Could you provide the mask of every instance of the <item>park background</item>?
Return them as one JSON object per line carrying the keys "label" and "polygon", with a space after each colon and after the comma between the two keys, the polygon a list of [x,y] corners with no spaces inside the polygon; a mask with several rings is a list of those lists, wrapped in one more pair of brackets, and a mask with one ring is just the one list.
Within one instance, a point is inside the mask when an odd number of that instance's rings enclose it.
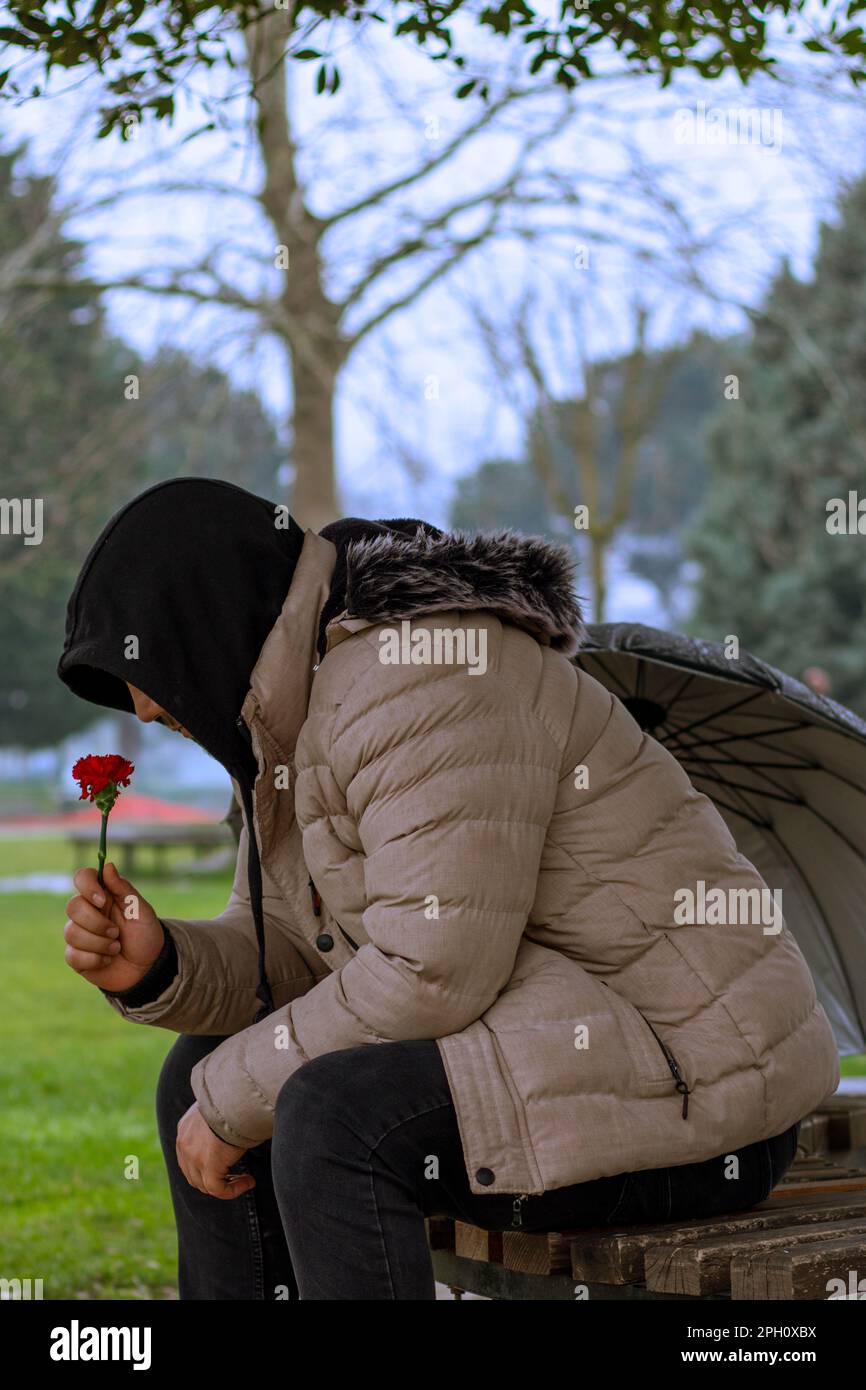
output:
{"label": "park background", "polygon": [[[844,55],[807,47],[778,26],[775,73],[705,75],[686,65],[667,86],[602,42],[591,78],[571,88],[529,73],[521,43],[456,24],[474,86],[458,97],[454,71],[373,20],[353,24],[312,14],[293,31],[276,10],[247,35],[226,31],[232,62],[201,64],[167,113],[114,94],[114,119],[107,118],[101,77],[73,67],[43,89],[28,49],[0,107],[0,432],[3,498],[43,497],[45,533],[37,546],[0,536],[0,948],[2,1269],[45,1280],[46,1298],[174,1298],[174,1231],[152,1114],[154,1083],[172,1035],[127,1025],[63,964],[63,907],[82,854],[69,841],[77,816],[70,766],[82,752],[124,752],[138,767],[116,813],[127,825],[221,820],[230,790],[224,771],[169,731],[100,713],[73,698],[55,676],[68,596],[92,540],[117,508],[148,485],[178,475],[223,478],[290,506],[302,525],[317,528],[338,515],[422,517],[441,526],[543,533],[573,548],[587,613],[593,620],[641,622],[722,642],[726,637],[866,716],[866,548],[861,536],[829,534],[826,501],[866,487],[866,91],[850,78]],[[136,868],[136,884],[164,915],[212,916],[224,906],[231,877],[225,853],[196,858],[180,845]],[[863,1057],[844,1059],[846,1074],[866,1073]],[[578,506],[589,506],[589,528],[575,528]],[[27,34],[27,10],[8,6]]]}

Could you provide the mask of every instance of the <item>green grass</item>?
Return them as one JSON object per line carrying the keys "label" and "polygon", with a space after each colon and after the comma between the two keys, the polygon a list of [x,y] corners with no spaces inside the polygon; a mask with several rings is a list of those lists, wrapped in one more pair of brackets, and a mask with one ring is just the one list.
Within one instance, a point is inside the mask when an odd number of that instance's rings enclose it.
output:
{"label": "green grass", "polygon": [[[146,1299],[175,1297],[176,1244],[171,1206],[153,1114],[155,1086],[161,1063],[175,1036],[164,1030],[131,1025],[114,1012],[97,990],[70,972],[63,959],[64,904],[73,889],[66,894],[2,894],[3,929],[0,935],[0,1095],[4,1096],[0,1131],[0,1187],[1,1277],[43,1278],[45,1298]],[[230,875],[206,877],[192,887],[138,875],[135,886],[166,916],[209,916],[221,911],[229,895]],[[72,873],[69,846],[61,839],[0,840],[0,876],[41,871]],[[866,1056],[843,1060],[843,1074],[866,1074]],[[136,1181],[123,1175],[131,1155],[139,1162]]]}
{"label": "green grass", "polygon": [[[0,1125],[0,1213],[3,1277],[42,1278],[45,1298],[146,1299],[175,1297],[176,1247],[171,1205],[153,1114],[155,1087],[161,1063],[175,1036],[168,1031],[129,1024],[111,1009],[98,990],[73,974],[63,960],[64,903],[74,890],[70,881],[69,892],[57,895],[28,893],[1,895],[3,927],[0,937],[1,1092],[3,1103]],[[203,877],[193,887],[137,875],[136,886],[166,916],[209,916],[221,911],[229,894],[230,874]],[[37,871],[72,873],[69,846],[62,840],[0,840],[0,876]],[[131,1156],[138,1162],[138,1179],[124,1176]]]}

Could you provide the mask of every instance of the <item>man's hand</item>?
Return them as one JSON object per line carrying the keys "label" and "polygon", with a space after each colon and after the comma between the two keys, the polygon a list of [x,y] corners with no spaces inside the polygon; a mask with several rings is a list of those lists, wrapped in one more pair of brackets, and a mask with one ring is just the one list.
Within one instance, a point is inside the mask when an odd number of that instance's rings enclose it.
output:
{"label": "man's hand", "polygon": [[80,893],[66,903],[67,920],[64,930],[66,963],[77,973],[90,982],[110,991],[121,991],[132,987],[145,975],[161,951],[164,940],[163,928],[152,907],[127,880],[121,878],[113,862],[107,862],[104,871],[105,888],[99,887],[96,868],[80,868],[72,879]]}
{"label": "man's hand", "polygon": [[185,1113],[178,1124],[176,1152],[179,1165],[191,1187],[217,1198],[231,1200],[255,1187],[255,1179],[249,1174],[231,1175],[228,1171],[247,1150],[228,1144],[215,1135],[201,1115],[196,1101]]}

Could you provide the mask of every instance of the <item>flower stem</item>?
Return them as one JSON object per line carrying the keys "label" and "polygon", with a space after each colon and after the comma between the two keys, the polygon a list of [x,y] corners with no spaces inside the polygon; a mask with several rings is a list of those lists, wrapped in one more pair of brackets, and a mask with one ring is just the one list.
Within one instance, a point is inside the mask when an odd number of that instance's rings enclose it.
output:
{"label": "flower stem", "polygon": [[104,887],[104,881],[103,874],[106,855],[106,843],[108,816],[108,812],[103,810],[102,814],[100,836],[98,852],[98,882],[100,887]]}

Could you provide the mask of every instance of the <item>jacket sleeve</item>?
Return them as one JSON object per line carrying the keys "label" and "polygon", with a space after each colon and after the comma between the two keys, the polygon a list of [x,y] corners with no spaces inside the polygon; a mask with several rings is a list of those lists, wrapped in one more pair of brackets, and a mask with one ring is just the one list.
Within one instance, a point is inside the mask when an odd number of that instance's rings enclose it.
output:
{"label": "jacket sleeve", "polygon": [[275,1103],[284,1081],[309,1059],[336,1050],[397,1040],[440,1038],[461,1031],[481,1017],[508,983],[535,893],[540,858],[556,792],[561,752],[532,709],[492,672],[481,676],[429,673],[422,688],[417,674],[404,673],[405,692],[393,668],[380,668],[385,689],[373,699],[368,686],[346,700],[326,750],[317,749],[306,776],[324,776],[321,812],[305,825],[305,837],[348,818],[362,846],[366,906],[362,922],[369,938],[349,961],[306,994],[215,1049],[192,1070],[192,1086],[207,1124],[229,1142],[251,1146],[271,1136]]}
{"label": "jacket sleeve", "polygon": [[[146,976],[130,990],[115,995],[102,991],[109,1004],[128,1021],[157,1026],[180,1033],[216,1035],[236,1033],[249,1026],[261,1006],[255,994],[258,983],[258,951],[246,877],[248,835],[245,826],[240,837],[234,879],[228,902],[222,913],[212,919],[161,918],[166,935],[162,952]],[[316,978],[310,966],[287,936],[292,926],[288,906],[274,884],[263,873],[263,900],[267,969],[275,1000],[293,998],[312,988]]]}

